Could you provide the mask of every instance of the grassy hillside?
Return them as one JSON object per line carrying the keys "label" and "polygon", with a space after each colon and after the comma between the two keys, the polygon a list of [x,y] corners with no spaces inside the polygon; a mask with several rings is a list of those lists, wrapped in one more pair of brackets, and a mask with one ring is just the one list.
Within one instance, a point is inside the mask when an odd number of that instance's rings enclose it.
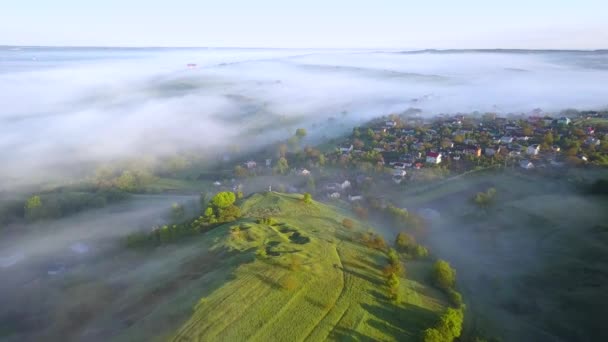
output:
{"label": "grassy hillside", "polygon": [[[342,227],[342,219],[349,216],[339,210],[316,202],[305,204],[299,195],[266,193],[252,195],[241,206],[245,217],[239,221],[218,228],[211,234],[215,240],[211,250],[229,250],[225,257],[240,259],[229,280],[201,298],[192,315],[173,336],[174,341],[251,340],[265,341],[322,340],[393,340],[418,339],[421,331],[433,325],[446,307],[442,294],[425,283],[431,268],[431,261],[413,261],[406,264],[406,279],[401,280],[402,303],[394,303],[388,300],[388,290],[381,270],[388,263],[385,252],[367,247],[357,241],[358,231],[366,231],[369,227],[357,221],[354,231]],[[262,222],[256,219],[272,216],[274,222]]]}

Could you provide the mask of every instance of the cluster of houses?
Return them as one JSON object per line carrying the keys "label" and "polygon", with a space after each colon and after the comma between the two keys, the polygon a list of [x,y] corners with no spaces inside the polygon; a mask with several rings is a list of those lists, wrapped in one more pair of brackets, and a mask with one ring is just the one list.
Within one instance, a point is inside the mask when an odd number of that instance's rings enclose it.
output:
{"label": "cluster of houses", "polygon": [[[482,117],[466,117],[462,114],[424,119],[419,117],[413,118],[397,118],[393,120],[376,120],[369,125],[366,132],[359,130],[349,141],[338,148],[340,153],[356,156],[374,150],[382,155],[382,163],[393,167],[393,179],[398,184],[407,173],[408,168],[418,169],[434,165],[465,159],[484,158],[499,158],[518,163],[522,169],[533,169],[536,163],[541,161],[543,165],[562,165],[558,161],[561,148],[556,145],[546,143],[554,138],[544,138],[549,135],[556,134],[559,128],[572,127],[573,119],[566,117],[553,118],[549,116],[535,116],[511,118],[498,117],[494,115],[486,115]],[[583,129],[587,136],[583,144],[599,146],[601,141],[595,134],[596,129],[590,126]],[[585,156],[581,155],[579,159],[586,161]]]}

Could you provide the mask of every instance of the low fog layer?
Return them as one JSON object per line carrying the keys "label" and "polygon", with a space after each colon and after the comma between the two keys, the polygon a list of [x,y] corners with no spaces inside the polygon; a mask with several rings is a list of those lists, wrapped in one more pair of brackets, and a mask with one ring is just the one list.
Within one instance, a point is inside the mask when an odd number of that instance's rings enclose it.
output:
{"label": "low fog layer", "polygon": [[76,165],[125,157],[148,155],[167,155],[185,149],[202,148],[213,152],[226,145],[256,146],[292,134],[294,128],[324,121],[331,117],[344,121],[344,125],[335,124],[311,134],[329,135],[367,118],[405,110],[411,107],[423,109],[426,114],[480,111],[527,112],[537,108],[552,111],[568,108],[593,109],[608,105],[608,54],[601,52],[495,52],[463,51],[422,53],[320,50],[207,49],[85,49],[12,48],[0,48],[0,179],[0,190],[11,184],[38,181]]}

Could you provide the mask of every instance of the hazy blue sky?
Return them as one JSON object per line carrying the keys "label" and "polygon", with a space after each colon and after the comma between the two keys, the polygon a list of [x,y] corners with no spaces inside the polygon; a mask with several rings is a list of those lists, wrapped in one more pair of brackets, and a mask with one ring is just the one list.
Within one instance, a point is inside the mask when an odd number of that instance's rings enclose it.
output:
{"label": "hazy blue sky", "polygon": [[203,46],[330,47],[449,48],[608,48],[608,0],[503,0],[499,1],[465,0],[367,0],[318,0],[296,1],[260,0],[223,0],[219,1],[183,0],[162,1],[158,0],[0,0],[0,45],[75,45],[120,46]]}

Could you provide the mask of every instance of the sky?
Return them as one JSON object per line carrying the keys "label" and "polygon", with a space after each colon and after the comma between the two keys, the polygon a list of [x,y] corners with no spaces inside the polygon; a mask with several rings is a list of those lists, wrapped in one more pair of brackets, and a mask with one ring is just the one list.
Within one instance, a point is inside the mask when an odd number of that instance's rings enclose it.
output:
{"label": "sky", "polygon": [[224,0],[220,1],[190,0],[90,0],[0,0],[0,45],[97,46],[150,46],[324,48],[509,48],[536,49],[608,49],[608,0],[501,0],[497,1],[465,0],[429,0],[425,1],[389,0],[311,0],[305,1],[251,0]]}

